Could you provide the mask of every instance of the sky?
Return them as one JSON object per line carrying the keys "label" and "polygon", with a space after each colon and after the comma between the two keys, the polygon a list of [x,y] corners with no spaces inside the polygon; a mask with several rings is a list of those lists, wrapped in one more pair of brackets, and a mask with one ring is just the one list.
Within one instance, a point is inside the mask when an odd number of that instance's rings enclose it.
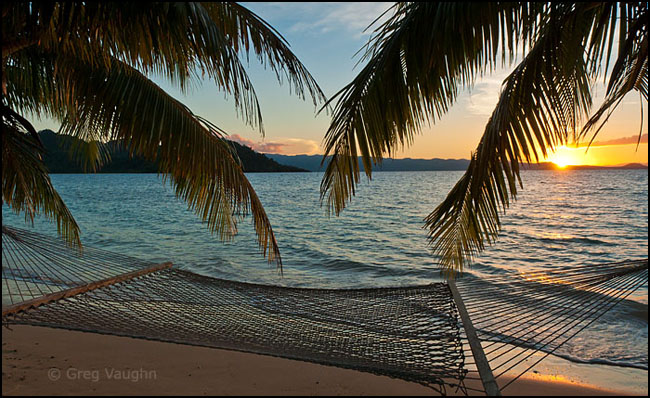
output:
{"label": "sky", "polygon": [[[358,52],[367,41],[373,29],[365,29],[392,4],[371,2],[357,3],[308,3],[252,2],[243,4],[273,26],[288,42],[293,52],[309,71],[329,98],[351,81],[361,69]],[[322,154],[322,141],[329,124],[329,116],[324,112],[318,114],[311,101],[304,101],[289,92],[288,85],[280,85],[272,71],[263,69],[252,56],[247,69],[258,96],[263,116],[264,136],[238,118],[234,106],[212,82],[206,81],[184,94],[164,80],[153,79],[166,91],[187,105],[195,113],[208,119],[227,132],[231,138],[264,153],[301,154]],[[411,146],[394,153],[394,158],[468,158],[477,145],[490,115],[497,101],[501,84],[509,71],[507,67],[477,80],[473,87],[463,91],[456,103],[444,117],[431,126],[423,129]],[[643,121],[647,121],[647,103],[643,103],[638,95],[628,95],[599,134],[595,142],[586,153],[584,147],[560,148],[552,159],[568,164],[587,164],[610,165],[648,161],[647,122],[642,122],[640,109],[643,105]],[[605,87],[600,83],[595,86],[594,108],[601,102]],[[636,148],[640,129],[642,125],[645,140]],[[37,124],[41,128],[51,127]]]}

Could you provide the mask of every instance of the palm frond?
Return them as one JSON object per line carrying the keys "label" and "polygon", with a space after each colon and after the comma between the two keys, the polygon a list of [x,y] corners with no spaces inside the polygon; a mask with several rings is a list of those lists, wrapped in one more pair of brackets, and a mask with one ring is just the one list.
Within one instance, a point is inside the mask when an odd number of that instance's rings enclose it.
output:
{"label": "palm frond", "polygon": [[314,106],[326,101],[325,95],[309,72],[289,49],[289,45],[280,33],[250,10],[234,2],[207,2],[202,5],[223,34],[229,40],[229,44],[236,52],[245,54],[248,58],[250,52],[254,53],[261,64],[266,65],[275,73],[279,83],[288,82],[290,91],[306,100],[307,94],[311,97]]}
{"label": "palm frond", "polygon": [[120,141],[134,155],[140,155],[158,163],[160,172],[175,186],[176,195],[186,201],[189,207],[207,223],[209,229],[225,240],[237,234],[237,221],[251,212],[260,247],[270,261],[275,261],[281,267],[280,253],[270,223],[258,198],[245,176],[232,147],[217,127],[192,113],[186,106],[171,97],[140,72],[115,58],[109,70],[89,66],[63,69],[57,68],[58,78],[76,82],[74,88],[70,92],[74,103],[78,104],[71,116],[62,120],[61,132],[74,136],[84,136],[90,131],[102,131],[108,139]]}
{"label": "palm frond", "polygon": [[[63,75],[60,71],[76,68],[78,61],[74,59],[53,56],[36,47],[31,47],[15,53],[9,57],[9,62],[4,67],[3,76],[6,80],[6,86],[7,92],[3,97],[10,108],[19,110],[23,113],[60,120],[78,117],[75,113],[78,106],[76,102],[78,99],[74,93],[76,82],[67,80],[67,76]],[[67,148],[71,158],[76,159],[86,170],[93,171],[111,158],[104,144],[108,137],[96,130],[84,130],[75,143]]]}
{"label": "palm frond", "polygon": [[[441,117],[454,102],[460,88],[470,86],[477,76],[491,70],[498,61],[512,60],[514,52],[520,45],[525,57],[504,82],[499,100],[466,172],[444,200],[425,220],[434,254],[440,258],[442,266],[449,270],[460,270],[471,261],[472,256],[496,240],[500,226],[500,213],[506,209],[522,184],[519,172],[520,163],[540,160],[558,145],[579,137],[580,127],[591,106],[590,84],[603,70],[602,61],[609,58],[618,29],[621,37],[636,37],[632,51],[627,51],[624,39],[618,50],[629,53],[613,67],[610,97],[620,99],[616,94],[631,88],[647,93],[647,47],[642,46],[647,37],[647,25],[640,28],[630,19],[630,15],[643,16],[648,5],[603,3],[538,3],[526,5],[505,3],[476,5],[431,3],[400,3],[394,7],[394,15],[378,28],[365,49],[364,59],[368,62],[355,79],[334,97],[338,99],[333,118],[324,140],[327,155],[333,154],[321,183],[321,201],[327,200],[328,210],[338,214],[354,194],[360,175],[357,157],[361,157],[366,175],[371,178],[371,167],[397,148],[409,145],[422,126]],[[622,14],[627,18],[618,24]]]}
{"label": "palm frond", "polygon": [[[638,91],[647,104],[648,98],[648,16],[647,3],[642,3],[637,8],[633,8],[626,4],[620,4],[622,17],[619,22],[621,33],[617,59],[612,69],[607,88],[606,97],[599,109],[594,113],[581,130],[577,138],[583,138],[591,131],[595,130],[591,137],[590,144],[592,143],[613,112],[627,94],[633,91]],[[640,130],[639,139],[641,134]]]}
{"label": "palm frond", "polygon": [[8,107],[24,114],[46,115],[62,121],[61,131],[90,143],[72,150],[87,155],[84,161],[91,166],[100,164],[102,158],[101,143],[111,139],[120,140],[130,152],[158,162],[160,170],[175,188],[177,194],[206,222],[211,230],[226,239],[237,233],[237,221],[251,212],[261,250],[281,267],[279,252],[268,218],[250,183],[246,180],[237,158],[220,129],[193,113],[145,77],[150,74],[162,75],[184,89],[206,76],[231,97],[245,122],[263,131],[262,116],[255,92],[239,55],[255,54],[262,63],[273,70],[281,83],[286,79],[291,91],[303,98],[311,95],[314,105],[325,100],[323,93],[307,70],[290,51],[286,42],[273,28],[250,11],[234,3],[126,3],[19,3],[3,9],[3,89]]}
{"label": "palm frond", "polygon": [[43,147],[33,127],[22,117],[3,104],[2,109],[2,200],[16,213],[24,212],[26,221],[33,222],[34,217],[39,214],[43,214],[47,217],[56,220],[58,233],[70,244],[81,248],[79,227],[61,198],[51,183],[48,173],[43,163]]}
{"label": "palm frond", "polygon": [[414,136],[424,124],[440,118],[456,100],[460,88],[470,86],[476,77],[514,56],[518,43],[526,43],[536,30],[537,15],[540,11],[539,5],[522,5],[510,3],[450,3],[416,2],[400,4],[394,7],[394,15],[378,28],[365,50],[364,59],[369,61],[355,79],[335,95],[330,101],[338,98],[331,123],[324,139],[325,155],[333,154],[321,184],[321,199],[327,201],[329,211],[339,214],[353,194],[355,185],[359,182],[360,174],[356,158],[361,156],[366,175],[371,178],[373,164],[380,163],[384,155],[411,144]]}
{"label": "palm frond", "polygon": [[[12,8],[14,16],[3,18],[3,24],[7,21],[10,27],[6,31],[18,39],[23,37],[25,31],[33,33],[28,37],[37,37],[39,50],[54,54],[64,53],[86,64],[110,69],[114,57],[147,74],[157,74],[167,78],[184,90],[193,82],[199,81],[200,75],[205,75],[216,83],[218,87],[232,97],[236,108],[246,123],[263,131],[260,109],[256,93],[236,50],[230,45],[231,41],[219,27],[200,3],[155,3],[137,2],[115,3],[108,2],[86,3],[38,3],[33,6]],[[3,49],[3,60],[7,52]],[[18,48],[10,56],[22,49]]]}
{"label": "palm frond", "polygon": [[591,104],[590,81],[583,49],[585,40],[591,29],[591,19],[584,16],[586,10],[558,5],[551,13],[534,45],[523,60],[506,79],[497,105],[488,123],[478,148],[471,161],[467,171],[441,204],[425,220],[425,227],[429,229],[429,238],[434,254],[440,256],[441,265],[448,270],[462,270],[474,255],[496,239],[501,226],[499,212],[509,207],[509,198],[516,198],[517,182],[522,186],[519,171],[519,163],[538,161],[558,145],[566,143],[579,126],[581,119],[585,117]]}

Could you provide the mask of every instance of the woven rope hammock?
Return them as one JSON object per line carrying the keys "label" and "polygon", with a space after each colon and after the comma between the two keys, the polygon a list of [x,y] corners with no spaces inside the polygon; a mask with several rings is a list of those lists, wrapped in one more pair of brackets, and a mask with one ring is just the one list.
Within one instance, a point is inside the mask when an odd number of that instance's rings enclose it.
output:
{"label": "woven rope hammock", "polygon": [[62,328],[258,353],[360,370],[425,384],[444,394],[449,387],[466,392],[472,389],[465,380],[478,379],[487,395],[496,395],[508,385],[499,385],[500,378],[538,350],[549,354],[619,301],[647,282],[647,260],[568,269],[548,272],[508,275],[486,281],[468,277],[453,281],[413,287],[364,289],[310,289],[267,286],[222,280],[172,268],[170,263],[154,264],[123,255],[87,247],[81,252],[67,246],[60,240],[23,230],[2,226],[3,325],[22,324]]}

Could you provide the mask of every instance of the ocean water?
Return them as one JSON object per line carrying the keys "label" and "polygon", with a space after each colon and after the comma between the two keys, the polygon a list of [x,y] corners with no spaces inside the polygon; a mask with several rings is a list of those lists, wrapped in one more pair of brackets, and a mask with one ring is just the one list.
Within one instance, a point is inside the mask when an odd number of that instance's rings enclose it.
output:
{"label": "ocean water", "polygon": [[[328,217],[326,208],[320,205],[319,195],[320,173],[248,174],[249,178],[265,207],[280,247],[284,266],[282,275],[260,255],[249,216],[239,224],[239,235],[225,244],[212,236],[204,225],[156,174],[52,175],[52,181],[74,215],[82,230],[82,239],[85,244],[154,261],[171,261],[178,267],[202,274],[226,279],[297,287],[373,287],[424,284],[439,280],[439,270],[428,246],[423,220],[445,196],[463,172],[376,172],[371,182],[362,181],[355,197],[339,217]],[[483,278],[513,270],[534,270],[648,258],[648,170],[601,170],[561,171],[523,171],[524,188],[502,218],[502,230],[499,240],[477,257],[469,272]],[[559,351],[560,356],[578,361],[648,368],[648,287],[644,286]],[[3,205],[3,224],[25,227],[24,217],[15,215]],[[55,225],[40,219],[33,225],[36,231],[55,234]]]}

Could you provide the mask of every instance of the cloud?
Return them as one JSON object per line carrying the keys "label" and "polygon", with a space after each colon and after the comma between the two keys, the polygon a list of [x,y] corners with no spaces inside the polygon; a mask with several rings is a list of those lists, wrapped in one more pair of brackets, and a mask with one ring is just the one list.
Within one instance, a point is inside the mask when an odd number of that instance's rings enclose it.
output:
{"label": "cloud", "polygon": [[467,101],[466,108],[472,114],[480,116],[491,116],[498,101],[503,79],[501,79],[498,77],[482,78],[470,89]]}
{"label": "cloud", "polygon": [[488,75],[477,77],[473,85],[469,88],[467,93],[459,97],[459,101],[463,103],[465,109],[470,113],[477,116],[489,117],[493,113],[498,102],[502,87],[505,80],[510,74],[516,63],[506,67],[501,67]]}
{"label": "cloud", "polygon": [[284,145],[282,143],[270,142],[255,142],[251,140],[244,138],[237,134],[233,134],[228,137],[232,140],[241,144],[249,147],[254,150],[258,152],[267,153],[281,153],[281,150]]}
{"label": "cloud", "polygon": [[356,39],[371,33],[371,31],[363,32],[367,27],[395,3],[387,2],[324,2],[302,3],[286,3],[272,2],[259,7],[264,7],[264,13],[271,19],[282,19],[290,24],[289,30],[293,32],[309,33],[319,35],[330,32],[339,31],[353,34]]}
{"label": "cloud", "polygon": [[[604,141],[594,141],[590,146],[603,146],[626,145],[633,144],[635,145],[640,142],[641,143],[648,143],[648,133],[642,135],[639,142],[639,135],[636,135],[625,137]],[[587,146],[588,142],[586,143],[581,143],[579,147]]]}
{"label": "cloud", "polygon": [[273,141],[264,142],[258,141],[256,142],[236,134],[232,134],[228,138],[239,143],[245,145],[258,152],[263,153],[268,153],[290,155],[306,154],[311,155],[323,153],[322,152],[319,145],[316,141],[304,139],[288,138],[278,138]]}
{"label": "cloud", "polygon": [[311,23],[310,29],[315,29],[323,33],[344,29],[352,33],[355,33],[357,37],[370,34],[371,30],[365,31],[368,26],[387,9],[393,4],[391,3],[361,2],[361,3],[344,2],[346,3],[333,3],[331,8],[324,10],[325,11],[319,19]]}

